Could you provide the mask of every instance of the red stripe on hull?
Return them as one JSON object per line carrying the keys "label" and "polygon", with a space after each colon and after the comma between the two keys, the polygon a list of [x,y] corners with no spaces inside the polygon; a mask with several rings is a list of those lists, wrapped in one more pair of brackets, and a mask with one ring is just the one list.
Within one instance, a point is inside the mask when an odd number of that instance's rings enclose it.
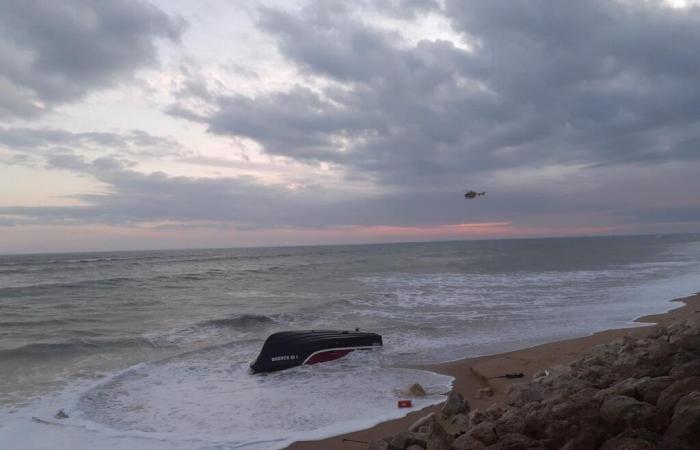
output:
{"label": "red stripe on hull", "polygon": [[347,349],[343,350],[333,350],[321,352],[315,354],[308,359],[305,364],[313,364],[326,362],[335,360],[343,357],[353,351],[352,349]]}

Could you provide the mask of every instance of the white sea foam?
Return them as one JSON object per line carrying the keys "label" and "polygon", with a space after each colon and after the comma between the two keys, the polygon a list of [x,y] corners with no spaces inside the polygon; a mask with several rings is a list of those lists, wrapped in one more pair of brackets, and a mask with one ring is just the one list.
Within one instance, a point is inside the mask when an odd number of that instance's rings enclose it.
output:
{"label": "white sea foam", "polygon": [[[139,449],[222,449],[226,448],[265,449],[282,448],[295,440],[323,438],[370,426],[442,400],[451,383],[452,378],[423,371],[381,367],[381,355],[360,353],[336,362],[314,366],[307,366],[267,375],[252,375],[244,364],[230,364],[224,347],[207,351],[198,351],[157,363],[140,364],[89,387],[84,384],[70,386],[62,394],[44,397],[26,408],[1,410],[0,447],[18,449],[49,449],[54,450],[82,448]],[[397,390],[419,381],[431,394],[414,402],[414,408],[409,410],[396,408]],[[61,421],[50,418],[61,408],[71,417]],[[33,422],[32,415],[61,424],[51,425]]]}

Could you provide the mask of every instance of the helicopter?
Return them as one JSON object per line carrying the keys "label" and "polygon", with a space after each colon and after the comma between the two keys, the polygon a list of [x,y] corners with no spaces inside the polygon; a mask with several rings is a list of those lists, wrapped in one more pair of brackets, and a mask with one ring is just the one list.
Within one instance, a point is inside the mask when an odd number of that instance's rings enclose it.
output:
{"label": "helicopter", "polygon": [[477,192],[472,190],[468,190],[464,195],[465,198],[469,199],[473,199],[477,197],[478,196],[482,196],[486,194],[486,192]]}

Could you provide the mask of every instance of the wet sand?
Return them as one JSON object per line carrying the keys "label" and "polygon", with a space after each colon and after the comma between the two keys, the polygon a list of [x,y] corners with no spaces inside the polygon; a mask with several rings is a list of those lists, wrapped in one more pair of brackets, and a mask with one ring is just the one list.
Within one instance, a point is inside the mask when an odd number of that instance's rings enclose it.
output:
{"label": "wet sand", "polygon": [[[464,396],[472,408],[486,408],[492,403],[504,401],[507,387],[511,384],[528,380],[537,372],[552,366],[567,364],[581,357],[596,345],[607,343],[625,335],[636,337],[644,336],[654,330],[656,326],[666,326],[672,323],[700,313],[700,294],[676,300],[684,305],[665,313],[640,317],[636,322],[649,323],[649,326],[607,330],[583,337],[554,342],[505,353],[465,359],[447,363],[420,367],[420,368],[455,377],[454,388]],[[288,450],[359,450],[368,448],[366,444],[344,440],[346,439],[365,442],[405,431],[414,421],[432,411],[440,410],[441,405],[436,405],[412,413],[402,418],[382,423],[368,429],[321,440],[296,442]],[[487,398],[476,398],[477,390],[485,387],[493,387],[494,395]],[[511,380],[497,377],[507,373],[523,372],[525,378]]]}

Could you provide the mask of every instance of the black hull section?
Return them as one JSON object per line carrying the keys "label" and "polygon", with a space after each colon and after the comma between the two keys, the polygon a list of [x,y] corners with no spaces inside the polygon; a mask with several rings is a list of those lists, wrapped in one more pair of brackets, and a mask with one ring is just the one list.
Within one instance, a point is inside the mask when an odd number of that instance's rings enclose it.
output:
{"label": "black hull section", "polygon": [[326,330],[313,330],[309,331],[291,331],[274,333],[267,338],[258,357],[250,366],[254,373],[279,371],[301,365],[318,363],[337,359],[354,350],[369,349],[382,346],[382,338],[379,334],[361,332]]}

